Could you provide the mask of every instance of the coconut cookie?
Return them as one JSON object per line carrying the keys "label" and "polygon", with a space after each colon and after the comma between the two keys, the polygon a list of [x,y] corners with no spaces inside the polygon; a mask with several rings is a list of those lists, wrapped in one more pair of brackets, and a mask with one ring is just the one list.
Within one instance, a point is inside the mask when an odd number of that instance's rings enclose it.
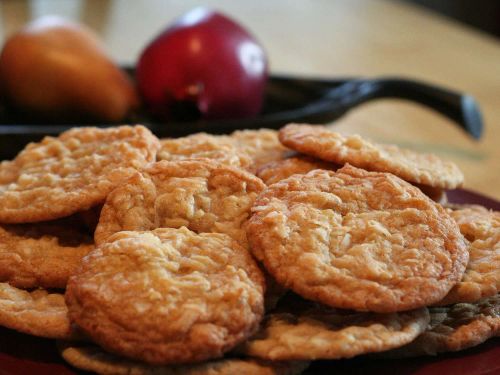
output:
{"label": "coconut cookie", "polygon": [[257,330],[263,311],[264,280],[261,272],[249,253],[228,236],[214,233],[197,234],[185,228],[175,229],[162,228],[149,232],[120,232],[111,237],[106,243],[83,259],[80,270],[68,281],[66,296],[70,318],[89,336],[108,351],[153,364],[189,363],[219,357]]}
{"label": "coconut cookie", "polygon": [[65,288],[68,278],[76,269],[83,257],[94,249],[93,239],[87,229],[79,226],[77,222],[68,218],[55,221],[32,224],[0,224],[0,282],[8,282],[15,287],[24,288],[42,287],[49,288]]}
{"label": "coconut cookie", "polygon": [[348,165],[336,172],[321,170],[315,170],[305,175],[295,175],[268,187],[255,202],[247,229],[252,251],[279,283],[307,299],[311,299],[333,307],[376,312],[392,312],[416,309],[440,301],[462,277],[468,258],[465,240],[455,222],[441,206],[432,201],[414,186],[391,174],[361,170]]}
{"label": "coconut cookie", "polygon": [[336,164],[327,162],[307,156],[296,156],[268,163],[259,168],[256,175],[263,180],[266,185],[270,185],[296,174],[305,174],[316,169],[335,170],[341,167]]}
{"label": "coconut cookie", "polygon": [[460,230],[469,242],[469,261],[466,270],[462,279],[439,304],[444,305],[461,302],[475,302],[482,298],[495,295],[500,291],[500,212],[496,211],[490,211],[483,207],[479,206],[468,206],[450,211],[451,217],[458,223]]}
{"label": "coconut cookie", "polygon": [[[265,164],[258,169],[256,175],[263,180],[266,185],[270,185],[296,174],[305,174],[315,169],[336,170],[343,166],[330,162],[328,162],[308,156],[297,154],[297,156],[293,156]],[[431,187],[426,185],[414,184],[416,186],[426,195],[433,200],[441,204],[447,204],[447,197],[444,189]]]}
{"label": "coconut cookie", "polygon": [[285,309],[289,312],[272,313],[266,316],[261,329],[258,333],[239,347],[238,352],[247,355],[270,360],[305,360],[350,358],[361,354],[384,351],[404,345],[412,341],[425,330],[429,321],[429,314],[426,308],[399,313],[381,314],[333,309],[316,304],[310,303],[308,307],[299,311],[293,305]]}
{"label": "coconut cookie", "polygon": [[447,189],[451,189],[461,186],[464,180],[463,174],[454,163],[443,160],[432,154],[420,154],[409,150],[401,149],[396,146],[371,143],[357,135],[346,136],[329,130],[326,127],[295,124],[289,124],[280,130],[279,136],[281,141],[284,145],[302,153],[310,155],[324,160],[342,164],[348,163],[367,170],[392,173],[409,182]]}
{"label": "coconut cookie", "polygon": [[102,211],[95,235],[96,244],[104,242],[111,234],[123,230],[148,230],[162,227],[177,228],[184,226],[198,233],[205,232],[225,233],[246,247],[246,234],[242,226],[249,216],[251,207],[256,197],[266,187],[261,180],[248,172],[207,160],[188,160],[175,162],[162,161],[151,165],[114,190],[108,197]]}
{"label": "coconut cookie", "polygon": [[68,342],[66,343],[58,343],[58,348],[63,358],[71,365],[81,370],[90,371],[105,375],[217,375],[292,375],[299,374],[308,367],[309,362],[278,362],[264,361],[246,358],[242,359],[234,358],[223,359],[195,364],[191,364],[175,366],[156,366],[137,361],[132,360],[105,352],[104,350],[97,346],[90,345],[80,346]]}
{"label": "coconut cookie", "polygon": [[30,143],[13,161],[0,163],[0,223],[22,223],[52,220],[94,207],[105,200],[106,196],[115,186],[129,177],[138,169],[155,159],[156,152],[159,147],[159,141],[151,132],[142,126],[123,126],[106,129],[92,128],[75,128],[62,133],[58,138],[46,137],[39,143]]}
{"label": "coconut cookie", "polygon": [[161,139],[161,148],[158,153],[157,160],[176,161],[190,159],[210,159],[225,165],[244,168],[249,168],[252,164],[252,158],[242,149],[235,143],[233,139],[226,135],[213,135],[205,133],[197,133],[186,137],[167,139]]}
{"label": "coconut cookie", "polygon": [[30,292],[16,288],[6,283],[0,283],[0,325],[24,333],[37,336],[52,338],[68,339],[72,337],[66,306],[63,295],[58,293],[50,293],[42,289],[37,289]]}
{"label": "coconut cookie", "polygon": [[407,345],[384,354],[384,356],[393,358],[398,357],[411,357],[425,355],[436,355],[437,353],[458,351],[479,345],[488,339],[500,335],[500,296],[496,295],[481,300],[475,303],[461,303],[445,307],[433,307],[429,308],[431,319],[430,324],[426,331],[414,341]]}
{"label": "coconut cookie", "polygon": [[290,151],[290,150],[281,144],[278,137],[278,131],[269,129],[259,129],[257,130],[240,130],[233,132],[230,136],[233,140],[239,149],[244,151],[252,160],[251,170],[256,171],[262,166],[267,163],[284,159]]}

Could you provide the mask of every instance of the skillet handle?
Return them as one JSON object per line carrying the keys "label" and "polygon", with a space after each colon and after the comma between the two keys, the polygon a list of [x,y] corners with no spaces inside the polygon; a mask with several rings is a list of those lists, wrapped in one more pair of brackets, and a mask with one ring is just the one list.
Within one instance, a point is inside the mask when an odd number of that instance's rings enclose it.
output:
{"label": "skillet handle", "polygon": [[478,105],[472,96],[445,89],[418,81],[392,78],[366,79],[356,80],[348,82],[338,87],[331,89],[327,95],[328,99],[334,101],[336,106],[342,107],[346,111],[357,105],[371,100],[383,98],[398,98],[413,101],[433,109],[452,120],[460,127],[470,135],[476,139],[481,137],[483,130],[483,123],[481,113]]}

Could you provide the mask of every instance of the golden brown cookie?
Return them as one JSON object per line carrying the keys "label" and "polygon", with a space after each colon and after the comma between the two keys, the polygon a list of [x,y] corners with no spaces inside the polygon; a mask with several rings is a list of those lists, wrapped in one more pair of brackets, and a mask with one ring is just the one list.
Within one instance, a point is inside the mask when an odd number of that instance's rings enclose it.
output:
{"label": "golden brown cookie", "polygon": [[465,241],[454,221],[439,204],[432,201],[414,186],[391,174],[367,171],[347,165],[337,171],[314,170],[305,175],[295,175],[270,186],[256,200],[247,227],[248,236],[252,251],[279,283],[305,297],[333,307],[376,312],[391,312],[415,309],[440,301],[462,277],[468,258]]}
{"label": "golden brown cookie", "polygon": [[253,163],[250,169],[253,172],[258,170],[262,166],[267,163],[284,159],[290,150],[281,144],[278,137],[278,133],[276,130],[266,129],[260,129],[256,130],[238,130],[232,133],[230,136],[236,143],[237,147],[251,157]]}
{"label": "golden brown cookie", "polygon": [[5,160],[0,162],[0,185],[8,184],[10,180],[11,181],[16,179],[18,175],[18,169],[16,165],[13,161],[11,161]]}
{"label": "golden brown cookie", "polygon": [[292,375],[299,374],[308,367],[309,362],[275,362],[250,359],[229,358],[189,365],[167,366],[155,366],[107,353],[100,347],[92,345],[79,346],[69,342],[59,342],[58,348],[63,358],[71,365],[82,370],[95,372],[104,375],[219,375]]}
{"label": "golden brown cookie", "polygon": [[263,180],[266,185],[270,185],[296,174],[305,174],[316,169],[335,170],[341,167],[335,163],[331,163],[303,155],[299,155],[267,163],[260,167],[256,174],[260,178]]}
{"label": "golden brown cookie", "polygon": [[158,153],[157,160],[175,161],[191,159],[208,159],[216,161],[222,164],[246,169],[255,172],[259,167],[268,162],[282,159],[289,150],[280,143],[277,131],[268,129],[261,129],[257,130],[239,130],[234,132],[230,135],[215,135],[204,133],[198,133],[184,137],[172,139],[161,139],[161,148]]}
{"label": "golden brown cookie", "polygon": [[261,180],[248,172],[207,160],[186,160],[175,162],[162,161],[151,165],[135,175],[116,189],[109,195],[103,208],[95,234],[95,240],[97,244],[103,243],[111,234],[123,230],[148,230],[162,227],[177,228],[184,226],[198,233],[204,232],[225,233],[246,246],[246,234],[242,226],[249,216],[251,207],[256,197],[265,187]]}
{"label": "golden brown cookie", "polygon": [[385,314],[358,312],[328,308],[321,305],[311,303],[306,308],[298,309],[294,306],[289,306],[286,312],[271,313],[265,317],[261,330],[254,336],[238,347],[238,353],[269,360],[306,360],[350,358],[361,354],[377,352],[399,347],[412,341],[420,334],[425,331],[430,318],[426,308],[404,312]]}
{"label": "golden brown cookie", "polygon": [[385,145],[372,143],[356,135],[345,136],[332,131],[325,127],[295,124],[289,124],[280,130],[279,136],[282,143],[295,150],[324,160],[342,164],[348,163],[367,170],[392,173],[409,182],[447,189],[452,189],[462,185],[464,178],[462,173],[454,163],[443,160],[432,154],[420,154],[409,150],[401,149],[393,145]]}
{"label": "golden brown cookie", "polygon": [[63,133],[58,138],[46,137],[40,142],[29,144],[14,160],[0,164],[0,223],[23,223],[52,220],[94,207],[105,200],[106,196],[115,186],[129,177],[139,168],[154,160],[160,143],[152,133],[142,126],[121,126],[106,129],[92,128],[74,128]]}
{"label": "golden brown cookie", "polygon": [[424,355],[434,355],[438,353],[459,351],[479,345],[488,339],[500,335],[500,296],[496,295],[481,300],[475,303],[461,303],[445,307],[433,307],[429,308],[431,321],[426,331],[414,341],[407,345],[383,354],[386,357],[396,358],[403,357],[412,357]]}
{"label": "golden brown cookie", "polygon": [[86,229],[78,225],[79,223],[69,218],[48,222],[32,224],[0,224],[0,282],[8,282],[12,285],[21,288],[43,287],[48,288],[65,288],[68,278],[76,269],[82,258],[94,248],[93,238]]}
{"label": "golden brown cookie", "polygon": [[30,292],[16,288],[6,283],[0,283],[0,325],[21,332],[32,335],[50,338],[68,339],[72,337],[66,306],[63,295],[58,293],[50,293],[42,289],[37,289]]}
{"label": "golden brown cookie", "polygon": [[165,139],[161,139],[161,148],[158,153],[157,160],[176,161],[191,159],[210,159],[225,165],[244,168],[250,167],[252,163],[251,157],[241,148],[235,143],[233,139],[226,135],[215,135],[204,133],[197,133],[185,137]]}
{"label": "golden brown cookie", "polygon": [[482,298],[495,295],[500,291],[500,212],[496,211],[490,211],[483,207],[479,206],[467,206],[469,207],[459,208],[450,212],[451,217],[458,223],[460,230],[469,242],[469,261],[465,272],[462,279],[438,305],[445,305],[462,302],[475,302]]}
{"label": "golden brown cookie", "polygon": [[500,212],[491,210],[479,205],[471,204],[467,205],[454,204],[445,206],[450,209],[451,207],[450,214],[457,223],[463,235],[471,242],[480,239],[484,240],[496,236],[500,230]]}
{"label": "golden brown cookie", "polygon": [[110,237],[106,243],[84,258],[78,272],[69,279],[66,295],[70,318],[96,342],[111,352],[155,364],[189,363],[218,357],[255,332],[262,317],[264,284],[262,273],[248,252],[228,236],[214,233],[197,234],[183,227],[179,229],[159,229],[149,232],[120,232]]}

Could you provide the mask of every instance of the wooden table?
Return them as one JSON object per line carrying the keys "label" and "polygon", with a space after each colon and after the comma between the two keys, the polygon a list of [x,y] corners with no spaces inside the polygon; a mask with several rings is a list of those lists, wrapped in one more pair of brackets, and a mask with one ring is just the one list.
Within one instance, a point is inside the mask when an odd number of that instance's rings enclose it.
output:
{"label": "wooden table", "polygon": [[[441,116],[413,104],[394,101],[381,101],[365,105],[335,123],[336,129],[347,132],[356,132],[378,141],[391,142],[421,151],[429,151],[456,162],[466,174],[466,187],[500,199],[500,86],[500,44],[497,39],[426,11],[406,4],[393,1],[353,0],[334,1],[326,0],[304,1],[280,0],[268,1],[203,1],[229,14],[249,28],[265,46],[270,58],[272,72],[325,77],[398,75],[421,79],[450,87],[473,95],[481,105],[487,130],[479,143],[471,139]],[[1,39],[30,19],[47,13],[56,13],[79,20],[93,27],[103,38],[112,56],[121,62],[134,64],[143,46],[174,18],[201,3],[197,1],[142,1],[126,0],[68,1],[6,1],[0,3]]]}

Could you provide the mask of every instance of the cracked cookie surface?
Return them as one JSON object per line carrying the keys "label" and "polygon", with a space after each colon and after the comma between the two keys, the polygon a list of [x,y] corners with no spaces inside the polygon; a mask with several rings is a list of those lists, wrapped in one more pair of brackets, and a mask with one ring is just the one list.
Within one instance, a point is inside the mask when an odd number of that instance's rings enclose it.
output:
{"label": "cracked cookie surface", "polygon": [[161,148],[158,153],[157,160],[176,161],[191,159],[210,159],[225,165],[244,168],[245,169],[250,167],[252,163],[252,159],[245,151],[238,147],[232,138],[227,135],[215,135],[204,133],[197,133],[185,137],[166,139],[161,139]]}
{"label": "cracked cookie surface", "polygon": [[0,325],[24,333],[36,336],[49,338],[68,339],[72,338],[70,323],[68,316],[68,312],[63,295],[59,293],[52,293],[42,289],[38,289],[31,291],[27,291],[16,288],[6,283],[0,283]]}
{"label": "cracked cookie surface", "polygon": [[465,206],[449,211],[450,215],[457,223],[462,233],[468,241],[469,261],[462,279],[439,304],[445,305],[462,302],[475,302],[482,298],[497,294],[500,290],[500,212],[496,211],[492,211],[480,206]]}
{"label": "cracked cookie surface", "polygon": [[43,287],[48,288],[65,288],[68,278],[76,269],[83,257],[94,249],[94,243],[89,231],[83,225],[73,218],[65,218],[54,221],[31,224],[0,224],[0,282],[8,282],[12,285],[21,288]]}
{"label": "cracked cookie surface", "polygon": [[412,341],[425,330],[429,321],[429,314],[426,308],[399,313],[381,314],[334,309],[312,303],[308,303],[300,309],[293,305],[279,311],[271,313],[265,317],[260,331],[247,341],[238,347],[238,352],[247,355],[270,360],[305,360],[349,358],[363,354],[383,351],[402,346]]}
{"label": "cracked cookie surface", "polygon": [[261,180],[248,172],[207,160],[186,160],[175,162],[162,161],[151,165],[114,190],[108,197],[102,210],[101,215],[95,234],[95,240],[97,244],[104,242],[111,234],[123,230],[148,230],[162,227],[177,228],[184,226],[198,233],[205,232],[225,233],[247,247],[246,232],[242,227],[250,215],[250,209],[256,197],[266,187]]}
{"label": "cracked cookie surface", "polygon": [[335,163],[331,163],[310,157],[301,155],[267,163],[260,168],[257,172],[256,175],[263,180],[266,185],[271,185],[295,174],[305,174],[316,169],[335,170],[341,167]]}
{"label": "cracked cookie surface", "polygon": [[142,126],[121,126],[112,128],[102,129],[89,127],[73,128],[63,133],[58,137],[45,137],[40,143],[30,143],[13,161],[1,162],[0,167],[0,223],[25,223],[51,220],[67,216],[93,207],[104,201],[108,193],[118,184],[148,163],[154,161],[159,144],[158,139],[147,129]]}
{"label": "cracked cookie surface", "polygon": [[365,171],[348,165],[336,172],[316,170],[304,175],[296,175],[268,187],[257,199],[252,209],[252,215],[246,227],[252,251],[279,283],[304,297],[334,307],[366,311],[391,312],[415,309],[440,301],[462,277],[468,258],[465,240],[455,222],[441,206],[432,201],[415,187],[391,174]]}
{"label": "cracked cookie surface", "polygon": [[221,357],[224,353],[256,331],[263,314],[263,302],[264,282],[262,274],[249,252],[226,235],[210,233],[197,234],[185,228],[175,229],[162,228],[146,232],[118,232],[84,259],[78,272],[69,279],[66,295],[70,318],[96,342],[111,352],[155,364],[186,363]]}
{"label": "cracked cookie surface", "polygon": [[253,130],[248,129],[244,130],[237,130],[229,136],[234,140],[238,147],[251,157],[252,163],[250,170],[253,172],[257,171],[261,166],[267,163],[284,159],[290,151],[288,148],[281,144],[278,137],[278,131],[270,129],[263,129]]}
{"label": "cracked cookie surface", "polygon": [[354,166],[368,170],[392,173],[409,182],[441,188],[452,189],[461,186],[464,180],[463,174],[454,163],[443,160],[433,154],[421,154],[410,150],[402,149],[393,145],[386,145],[369,142],[358,135],[344,135],[332,131],[325,127],[296,124],[289,124],[280,130],[279,137],[283,144],[295,150],[324,160],[342,164],[348,163]]}
{"label": "cracked cookie surface", "polygon": [[161,141],[162,146],[158,154],[158,160],[175,161],[193,159],[208,159],[213,160],[222,164],[242,168],[254,172],[264,164],[273,161],[283,159],[289,149],[282,145],[279,140],[277,131],[269,129],[259,129],[257,130],[238,130],[228,135],[216,135],[204,133],[198,133],[181,138],[163,139]]}

